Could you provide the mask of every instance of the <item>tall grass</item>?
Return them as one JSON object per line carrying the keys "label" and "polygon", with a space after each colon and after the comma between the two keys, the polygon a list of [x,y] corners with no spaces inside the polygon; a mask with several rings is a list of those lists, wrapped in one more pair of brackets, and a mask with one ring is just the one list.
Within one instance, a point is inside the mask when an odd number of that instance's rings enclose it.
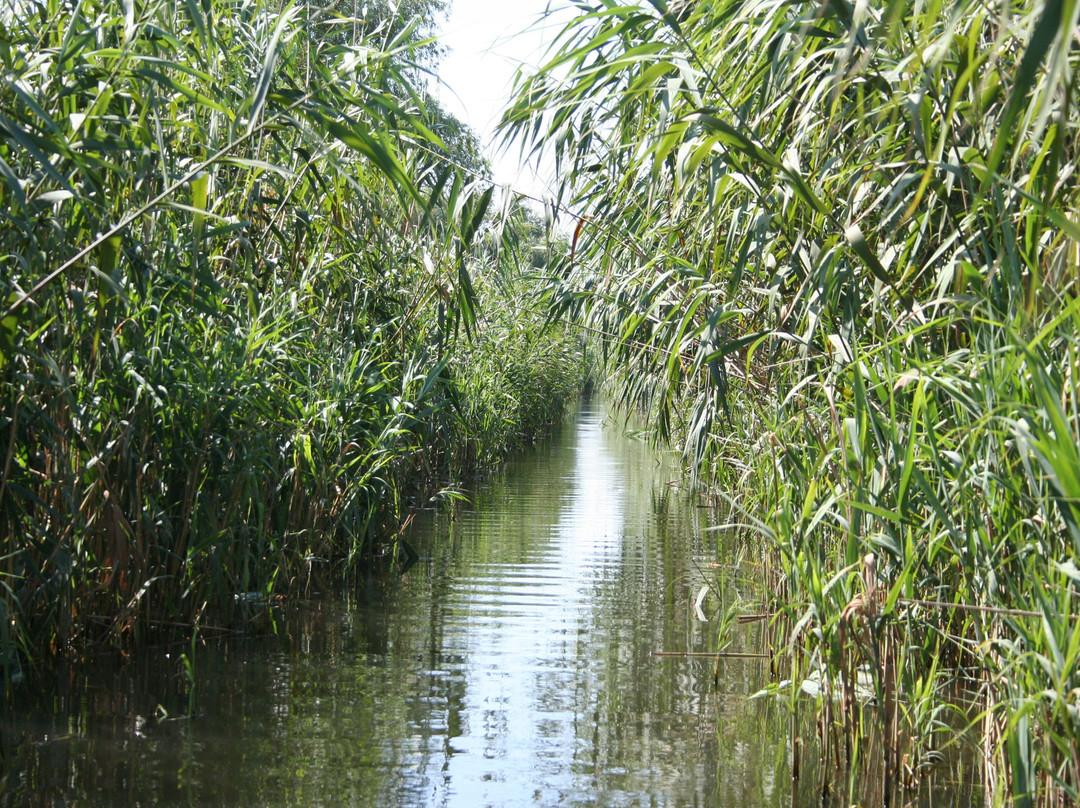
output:
{"label": "tall grass", "polygon": [[[651,412],[658,435],[681,441],[692,474],[733,500],[733,521],[753,529],[776,572],[778,624],[784,625],[794,681],[816,681],[822,730],[838,766],[852,766],[871,731],[882,739],[884,775],[891,788],[912,783],[932,768],[958,720],[976,726],[986,755],[989,796],[996,802],[1055,804],[1080,799],[1076,693],[1080,456],[1077,184],[1076,37],[1080,6],[1070,3],[791,3],[772,0],[700,0],[690,3],[581,1],[542,70],[520,75],[518,102],[505,114],[504,129],[529,147],[553,146],[565,178],[560,201],[582,212],[571,254],[549,281],[552,306],[598,333],[626,401]],[[859,674],[868,675],[874,699],[856,699]]]}
{"label": "tall grass", "polygon": [[[525,282],[513,250],[492,250],[492,190],[473,173],[483,167],[472,135],[426,100],[421,81],[432,45],[401,17],[355,19],[312,6],[266,2],[48,2],[9,4],[0,19],[0,438],[0,659],[8,676],[52,653],[78,653],[88,641],[133,642],[174,625],[230,620],[229,603],[293,590],[328,562],[353,561],[395,535],[409,491],[429,491],[511,446],[563,407],[580,373],[573,345],[554,330],[530,343],[489,335],[487,323],[513,333],[514,313],[487,288]],[[510,437],[463,413],[483,400],[502,415],[501,396],[546,395],[546,408],[514,409],[517,431]],[[472,359],[484,344],[498,368],[527,367],[523,378],[483,376]],[[520,214],[501,225],[504,233],[520,227]]]}

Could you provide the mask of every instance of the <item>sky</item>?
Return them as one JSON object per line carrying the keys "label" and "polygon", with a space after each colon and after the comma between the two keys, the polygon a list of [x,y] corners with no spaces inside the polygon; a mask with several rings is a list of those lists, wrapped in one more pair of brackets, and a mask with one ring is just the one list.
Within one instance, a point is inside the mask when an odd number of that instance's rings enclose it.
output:
{"label": "sky", "polygon": [[[554,7],[565,5],[565,0],[451,0],[450,14],[441,31],[440,42],[451,50],[442,58],[438,73],[442,85],[435,90],[444,107],[468,124],[477,132],[491,162],[496,182],[537,197],[551,196],[547,181],[529,166],[523,166],[519,150],[516,146],[502,153],[497,153],[494,131],[499,116],[508,103],[514,74],[520,64],[539,66],[545,49],[559,31],[559,24],[551,21],[538,22],[549,3]],[[551,173],[551,161],[540,173]]]}

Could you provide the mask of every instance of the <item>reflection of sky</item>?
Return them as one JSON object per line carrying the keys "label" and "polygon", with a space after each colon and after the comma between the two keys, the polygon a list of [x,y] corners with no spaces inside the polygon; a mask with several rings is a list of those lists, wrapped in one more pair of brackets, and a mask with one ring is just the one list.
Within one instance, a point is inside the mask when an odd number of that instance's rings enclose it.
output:
{"label": "reflection of sky", "polygon": [[[595,584],[619,559],[624,494],[619,465],[604,446],[599,413],[587,412],[579,419],[572,477],[550,481],[524,492],[518,505],[526,511],[517,525],[530,525],[533,532],[526,557],[518,563],[489,563],[457,591],[452,610],[463,633],[447,631],[447,642],[467,660],[461,673],[467,681],[460,737],[451,740],[451,751],[442,759],[440,777],[429,777],[435,804],[469,806],[556,803],[574,792],[577,775],[573,761],[589,742],[597,695],[587,616]],[[532,504],[540,515],[551,512],[542,498],[562,495],[563,503],[555,525],[528,519]]]}
{"label": "reflection of sky", "polygon": [[658,659],[650,651],[665,648],[702,650],[703,633],[689,616],[689,588],[710,553],[699,529],[699,511],[661,484],[679,473],[660,464],[645,444],[623,438],[617,425],[601,427],[605,413],[589,409],[554,444],[496,479],[477,499],[476,509],[459,515],[448,540],[432,545],[441,583],[432,589],[430,651],[438,660],[413,705],[412,743],[406,748],[394,741],[398,803],[423,806],[706,805],[717,784],[716,716],[709,661]]}

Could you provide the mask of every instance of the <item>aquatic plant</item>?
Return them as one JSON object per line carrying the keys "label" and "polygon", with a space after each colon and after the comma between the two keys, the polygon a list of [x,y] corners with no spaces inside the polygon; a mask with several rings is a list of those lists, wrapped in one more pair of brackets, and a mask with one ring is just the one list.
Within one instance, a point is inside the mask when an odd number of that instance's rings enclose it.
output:
{"label": "aquatic plant", "polygon": [[[981,731],[990,796],[1022,805],[1076,801],[1080,787],[1075,679],[1080,419],[1075,380],[1078,376],[1076,135],[1077,5],[1064,3],[848,3],[794,4],[772,0],[699,0],[695,2],[580,0],[541,71],[520,73],[517,101],[504,117],[504,130],[530,148],[554,148],[564,181],[558,202],[579,215],[571,251],[549,280],[549,305],[596,337],[625,404],[650,412],[657,436],[681,443],[691,475],[732,502],[733,521],[751,529],[775,571],[776,611],[795,683],[815,677],[838,692],[817,695],[823,737],[833,739],[835,766],[857,768],[861,741],[876,732],[889,793],[929,771],[955,733],[957,711]],[[867,674],[873,699],[855,699],[857,673]],[[862,560],[872,553],[873,576],[861,575]]]}
{"label": "aquatic plant", "polygon": [[[421,77],[434,51],[414,23],[373,6],[360,19],[326,8],[270,2],[7,3],[0,17],[0,301],[0,543],[0,659],[8,676],[51,653],[77,653],[91,639],[126,644],[181,625],[243,623],[247,604],[297,589],[330,563],[353,562],[395,536],[409,492],[433,490],[553,419],[580,374],[564,357],[575,348],[554,331],[526,345],[486,337],[486,324],[514,319],[476,276],[526,284],[512,250],[493,251],[493,193],[474,136],[427,99]],[[478,399],[522,394],[522,386],[547,400],[547,408],[515,408],[518,430],[506,436],[462,415]],[[481,340],[501,368],[529,361],[528,379],[481,378],[470,358]],[[453,451],[467,438],[481,447],[470,454]],[[501,231],[513,232],[519,220],[509,216]]]}

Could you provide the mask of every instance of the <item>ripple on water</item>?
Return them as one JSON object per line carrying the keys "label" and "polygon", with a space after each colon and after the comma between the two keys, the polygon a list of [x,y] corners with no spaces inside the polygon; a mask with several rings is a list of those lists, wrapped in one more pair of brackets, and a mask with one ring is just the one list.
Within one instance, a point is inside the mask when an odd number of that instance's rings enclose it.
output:
{"label": "ripple on water", "polygon": [[[427,559],[405,574],[370,578],[341,600],[323,600],[289,616],[273,637],[244,644],[218,643],[199,650],[195,718],[148,728],[141,739],[124,730],[100,731],[104,715],[126,728],[130,711],[149,716],[160,701],[171,715],[185,715],[188,694],[174,661],[120,681],[88,682],[69,696],[49,732],[76,736],[64,745],[32,747],[22,783],[63,783],[54,804],[261,805],[437,806],[441,808],[598,805],[617,806],[765,805],[764,793],[748,794],[745,783],[760,783],[784,756],[783,729],[769,737],[768,717],[746,711],[745,696],[761,683],[749,674],[724,683],[719,698],[711,689],[711,661],[651,657],[652,650],[705,650],[716,628],[694,623],[688,605],[716,542],[701,532],[703,512],[678,499],[665,484],[679,475],[642,443],[600,425],[605,413],[589,407],[559,437],[486,479],[470,510],[419,513],[409,540]],[[10,790],[0,805],[18,805]]]}

